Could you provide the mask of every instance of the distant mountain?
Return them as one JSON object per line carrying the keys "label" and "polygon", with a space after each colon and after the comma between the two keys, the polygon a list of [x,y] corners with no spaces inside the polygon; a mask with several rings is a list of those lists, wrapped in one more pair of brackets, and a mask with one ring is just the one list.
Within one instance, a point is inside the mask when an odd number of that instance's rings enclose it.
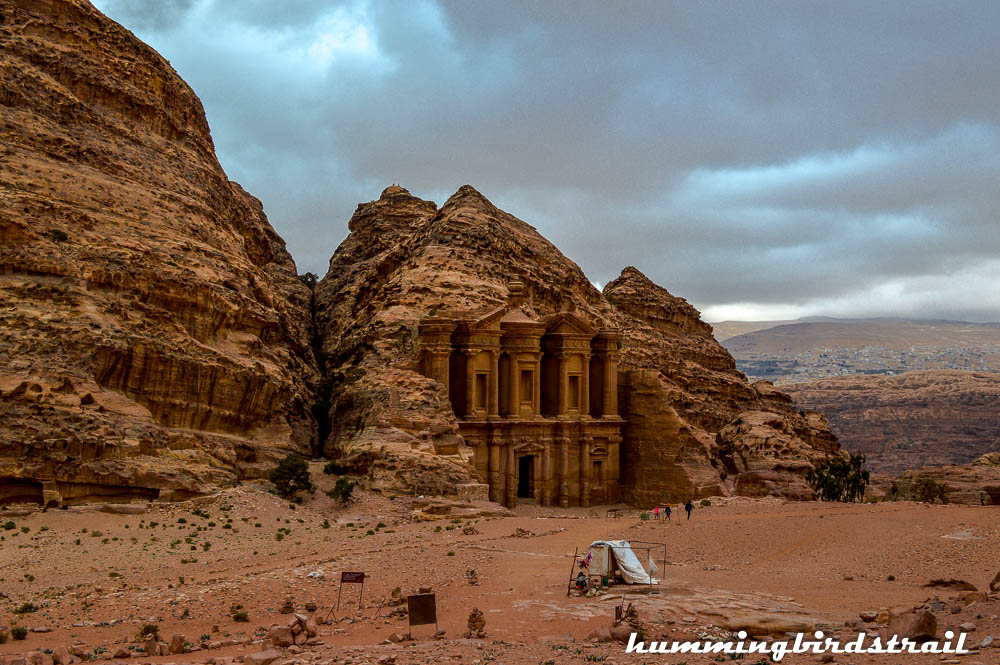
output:
{"label": "distant mountain", "polygon": [[738,367],[749,376],[771,380],[777,384],[818,379],[855,373],[893,375],[908,371],[946,369],[981,371],[1000,371],[1000,324],[957,321],[874,318],[870,319],[826,319],[784,324],[727,338],[723,344],[736,359]]}
{"label": "distant mountain", "polygon": [[842,321],[844,320],[830,317],[804,317],[792,320],[756,321],[724,321],[711,323],[715,337],[720,343],[729,338],[784,325],[810,322],[829,321]]}
{"label": "distant mountain", "polygon": [[786,384],[782,388],[792,396],[798,407],[822,412],[828,419],[835,434],[847,450],[865,452],[869,466],[874,470],[894,475],[918,467],[968,464],[983,454],[1000,450],[1000,373],[941,370],[910,371],[897,376],[852,375],[807,382]]}

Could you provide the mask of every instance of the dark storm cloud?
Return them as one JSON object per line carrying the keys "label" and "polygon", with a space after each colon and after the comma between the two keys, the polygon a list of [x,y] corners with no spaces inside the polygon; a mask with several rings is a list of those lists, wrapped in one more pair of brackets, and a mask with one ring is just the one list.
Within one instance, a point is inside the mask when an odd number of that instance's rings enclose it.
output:
{"label": "dark storm cloud", "polygon": [[756,2],[373,2],[173,1],[98,0],[98,6],[164,54],[203,99],[224,168],[260,199],[302,269],[322,273],[357,202],[374,198],[393,181],[439,203],[462,184],[471,183],[499,205],[536,226],[602,284],[630,264],[706,311],[706,318],[782,318],[806,314],[889,314],[1000,319],[1000,235],[996,228],[1000,175],[1000,67],[995,56],[1000,29],[1000,5],[990,2]]}

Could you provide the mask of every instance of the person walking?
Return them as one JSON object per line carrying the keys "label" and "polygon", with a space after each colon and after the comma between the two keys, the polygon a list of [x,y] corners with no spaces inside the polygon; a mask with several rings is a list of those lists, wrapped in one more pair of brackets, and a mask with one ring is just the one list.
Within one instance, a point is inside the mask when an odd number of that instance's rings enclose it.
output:
{"label": "person walking", "polygon": [[684,507],[686,511],[687,515],[687,519],[690,520],[692,509],[693,511],[693,505],[691,500],[689,499],[686,503]]}
{"label": "person walking", "polygon": [[671,504],[667,503],[664,510],[665,517],[666,521],[671,519],[671,514],[672,510],[670,505]]}

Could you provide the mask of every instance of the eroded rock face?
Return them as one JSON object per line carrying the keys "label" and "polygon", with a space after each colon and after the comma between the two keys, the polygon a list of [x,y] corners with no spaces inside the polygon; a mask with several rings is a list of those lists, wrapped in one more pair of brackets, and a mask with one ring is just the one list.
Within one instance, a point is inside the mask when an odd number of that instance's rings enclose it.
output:
{"label": "eroded rock face", "polygon": [[846,449],[865,453],[868,465],[874,470],[895,475],[907,470],[927,466],[969,464],[982,454],[1000,449],[1000,373],[949,370],[916,370],[894,376],[852,375],[784,386],[800,407],[819,410],[828,416],[832,427]]}
{"label": "eroded rock face", "polygon": [[85,2],[75,0],[29,1],[0,5],[0,162],[0,457],[0,479],[21,479],[21,498],[45,500],[156,496],[162,488],[184,495],[259,474],[284,450],[308,452],[315,428],[308,414],[316,371],[310,348],[310,291],[297,280],[294,263],[265,217],[260,202],[228,179],[217,161],[200,100],[161,56]]}
{"label": "eroded rock face", "polygon": [[737,494],[752,496],[777,495],[795,499],[810,499],[815,494],[802,478],[815,463],[840,450],[823,416],[812,412],[799,412],[785,394],[763,381],[752,384],[737,370],[733,358],[713,337],[711,328],[691,305],[655,284],[631,266],[604,288],[604,295],[614,307],[615,322],[623,332],[622,368],[623,372],[622,415],[627,421],[622,465],[624,486],[631,487],[630,502],[649,505],[667,498],[676,502],[691,497]]}
{"label": "eroded rock face", "polygon": [[[1000,452],[994,452],[981,456],[968,465],[948,465],[928,467],[906,471],[897,478],[895,482],[911,482],[921,479],[930,479],[943,487],[948,502],[970,505],[984,505],[1000,506]],[[889,494],[889,487],[883,493]]]}
{"label": "eroded rock face", "polygon": [[393,185],[378,200],[359,205],[350,223],[351,233],[334,254],[328,274],[316,288],[317,318],[330,383],[332,432],[324,449],[347,466],[369,472],[373,486],[441,490],[476,477],[469,463],[472,452],[462,441],[444,386],[421,374],[417,325],[422,319],[488,311],[509,302],[508,284],[516,280],[525,284],[524,312],[536,320],[569,310],[596,329],[611,327],[623,331],[618,400],[627,423],[621,450],[621,476],[627,501],[649,503],[739,492],[806,498],[813,494],[801,477],[813,462],[840,451],[822,416],[797,412],[787,396],[765,383],[750,385],[692,306],[649,281],[633,267],[599,293],[580,269],[528,224],[497,208],[473,188],[465,185],[440,208]]}

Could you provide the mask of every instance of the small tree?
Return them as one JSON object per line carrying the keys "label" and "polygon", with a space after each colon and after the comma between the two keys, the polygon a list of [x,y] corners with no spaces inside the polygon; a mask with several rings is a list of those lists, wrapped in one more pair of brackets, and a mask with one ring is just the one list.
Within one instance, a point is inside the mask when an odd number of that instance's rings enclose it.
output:
{"label": "small tree", "polygon": [[932,479],[924,477],[912,478],[907,477],[893,481],[890,491],[890,499],[896,501],[912,501],[928,503],[939,501],[943,504],[948,503],[948,493],[949,489],[945,484],[939,483]]}
{"label": "small tree", "polygon": [[806,480],[813,488],[821,500],[828,501],[855,502],[863,499],[866,488],[870,481],[870,474],[868,470],[864,469],[865,457],[862,453],[854,453],[847,459],[836,457],[829,459],[817,468],[806,473]]}
{"label": "small tree", "polygon": [[342,503],[347,503],[351,501],[353,491],[356,484],[345,477],[341,476],[337,481],[333,489],[329,490],[327,494],[329,497],[338,499]]}
{"label": "small tree", "polygon": [[311,481],[307,463],[300,457],[294,454],[290,454],[281,461],[277,467],[270,472],[269,479],[274,485],[279,495],[288,499],[294,498],[299,491],[306,491],[314,489]]}

